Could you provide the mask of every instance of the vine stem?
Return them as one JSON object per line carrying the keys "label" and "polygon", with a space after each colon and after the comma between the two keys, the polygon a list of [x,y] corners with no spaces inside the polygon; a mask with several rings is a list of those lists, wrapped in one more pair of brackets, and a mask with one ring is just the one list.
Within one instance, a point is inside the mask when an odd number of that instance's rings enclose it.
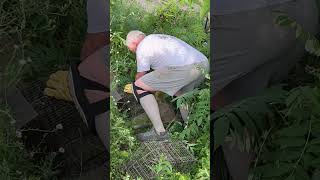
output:
{"label": "vine stem", "polygon": [[260,155],[265,144],[267,139],[270,134],[270,133],[273,128],[272,126],[267,132],[267,133],[266,137],[265,137],[263,142],[259,149],[259,151],[257,157],[255,161],[254,168],[256,168],[256,166],[257,166]]}
{"label": "vine stem", "polygon": [[12,120],[14,121],[15,119],[15,117],[14,119],[12,115],[11,117],[11,114],[7,111],[0,109],[0,113],[3,113],[4,114]]}
{"label": "vine stem", "polygon": [[298,160],[297,161],[294,166],[294,168],[289,177],[290,177],[294,174],[296,169],[300,162],[306,150],[306,148],[308,144],[311,132],[312,119],[313,115],[310,119],[309,123],[309,127],[307,139],[303,149]]}
{"label": "vine stem", "polygon": [[[11,121],[15,121],[15,120],[8,111],[0,109],[0,113],[1,113],[5,115],[11,119]],[[6,141],[8,144],[10,140],[10,136],[6,136]],[[10,134],[10,132],[9,128],[6,128],[6,133],[9,134]]]}

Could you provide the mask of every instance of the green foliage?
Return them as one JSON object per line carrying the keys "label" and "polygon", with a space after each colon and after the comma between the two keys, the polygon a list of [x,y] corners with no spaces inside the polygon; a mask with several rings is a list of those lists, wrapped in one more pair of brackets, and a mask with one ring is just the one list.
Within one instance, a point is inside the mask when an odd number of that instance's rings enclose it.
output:
{"label": "green foliage", "polygon": [[200,90],[196,89],[181,96],[173,100],[177,100],[177,106],[188,106],[191,111],[189,112],[188,123],[182,129],[175,126],[171,126],[171,132],[173,135],[175,137],[186,142],[189,148],[194,154],[198,159],[196,166],[192,172],[191,171],[190,177],[196,179],[210,179],[210,139],[209,135],[210,119],[209,115],[210,105],[210,92],[209,88],[205,88]]}
{"label": "green foliage", "polygon": [[217,149],[225,140],[228,135],[237,136],[240,144],[245,144],[249,146],[241,148],[241,149],[245,148],[248,152],[252,143],[245,143],[248,141],[245,134],[249,134],[255,138],[253,139],[259,139],[261,135],[274,123],[271,115],[275,113],[271,106],[283,102],[286,96],[286,91],[279,87],[275,87],[269,89],[264,93],[259,96],[248,98],[239,102],[234,103],[219,110],[215,113],[213,118],[214,122],[214,137],[215,149]]}
{"label": "green foliage", "polygon": [[[19,69],[12,68],[22,63],[28,65],[23,74],[19,74],[19,78],[34,78],[40,76],[46,75],[59,68],[66,68],[70,61],[74,61],[79,57],[81,45],[81,37],[84,37],[86,28],[85,1],[78,1],[72,0],[68,1],[32,0],[9,0],[0,1],[0,15],[1,19],[0,28],[0,49],[1,47],[0,55],[4,56],[5,62],[10,61],[11,70],[7,73],[20,72]],[[15,78],[17,76],[9,76],[7,79]]]}
{"label": "green foliage", "polygon": [[198,5],[200,6],[200,10],[199,15],[201,19],[205,17],[210,11],[210,0],[179,0],[182,2],[192,7],[194,5]]}
{"label": "green foliage", "polygon": [[137,145],[136,140],[133,136],[132,131],[126,124],[125,120],[123,119],[127,118],[125,114],[119,112],[117,108],[116,103],[111,103],[110,106],[111,132],[111,136],[110,140],[111,144],[110,148],[111,150],[110,154],[111,158],[111,173],[110,177],[113,179],[122,179],[122,177],[126,176],[120,170],[121,166],[129,159],[131,154],[133,153],[136,148]]}
{"label": "green foliage", "polygon": [[[314,83],[307,86],[299,86],[290,90],[289,94],[283,104],[285,104],[285,108],[281,111],[282,116],[282,120],[277,129],[275,129],[271,132],[272,136],[266,138],[267,144],[260,148],[262,151],[261,156],[258,156],[255,165],[257,166],[253,172],[253,179],[266,179],[271,177],[279,179],[311,179],[314,173],[319,167],[318,161],[320,154],[318,143],[319,142],[320,118],[320,102],[319,79],[315,79]],[[278,25],[294,28],[296,31],[296,37],[305,43],[305,50],[318,58],[320,50],[319,41],[310,33],[304,31],[301,26],[287,16],[283,14],[278,16],[276,21]],[[318,78],[318,68],[307,65],[306,71]]]}
{"label": "green foliage", "polygon": [[[74,61],[80,54],[81,43],[79,38],[83,37],[86,29],[85,1],[70,0],[66,1],[38,0],[2,0],[0,3],[0,54],[1,58],[0,67],[0,91],[2,95],[4,89],[17,84],[21,80],[33,80],[45,77],[54,70],[68,67],[69,61]],[[36,152],[36,154],[41,154],[41,158],[34,156],[35,152],[28,151],[23,145],[20,138],[16,137],[16,132],[14,126],[15,120],[5,105],[1,104],[0,109],[0,179],[55,179],[57,175],[56,166],[56,159],[57,153]],[[2,104],[3,99],[0,98]],[[34,151],[41,151],[37,149]]]}
{"label": "green foliage", "polygon": [[[209,55],[209,34],[206,34],[196,12],[181,9],[181,5],[174,0],[163,1],[163,5],[158,7],[152,12],[146,12],[135,3],[131,3],[121,0],[115,0],[111,2],[111,45],[112,48],[110,52],[111,58],[111,69],[114,79],[113,87],[117,86],[121,86],[133,81],[136,67],[134,54],[130,53],[124,43],[124,39],[126,38],[126,34],[131,30],[137,29],[142,31],[147,34],[156,33],[162,33],[171,35],[183,40],[189,44],[195,47],[208,57]],[[198,23],[189,23],[191,22],[200,22]]]}
{"label": "green foliage", "polygon": [[319,57],[320,55],[320,43],[318,39],[312,34],[304,30],[300,24],[299,24],[294,20],[290,18],[287,14],[280,12],[276,12],[277,15],[275,19],[275,23],[283,27],[286,27],[291,28],[295,30],[296,38],[300,40],[304,43],[305,43],[305,50],[311,54]]}
{"label": "green foliage", "polygon": [[210,14],[210,1],[208,0],[204,0],[202,6],[201,5],[200,16],[201,18],[205,17],[209,12]]}
{"label": "green foliage", "polygon": [[178,172],[175,172],[175,171],[172,166],[170,162],[162,155],[161,155],[159,159],[158,164],[154,165],[152,168],[156,175],[156,179],[159,180],[173,179],[180,180],[190,180],[190,178],[188,175],[184,175]]}
{"label": "green foliage", "polygon": [[159,176],[163,176],[160,178],[168,178],[168,175],[172,174],[173,170],[173,168],[170,162],[168,161],[167,160],[162,154],[159,159],[158,165],[157,163],[153,168],[153,171]]}
{"label": "green foliage", "polygon": [[312,174],[318,166],[317,160],[320,156],[318,142],[319,144],[319,116],[320,108],[319,104],[320,102],[318,97],[320,92],[317,88],[303,87],[298,87],[291,90],[286,100],[286,107],[282,112],[284,120],[280,124],[278,128],[274,129],[266,139],[268,143],[265,145],[260,147],[263,153],[257,157],[256,164],[257,166],[254,171],[255,179],[266,179],[272,177],[276,177],[279,179],[311,179]]}
{"label": "green foliage", "polygon": [[[217,112],[214,118],[215,122],[215,149],[219,146],[226,140],[231,138],[233,143],[237,142],[240,149],[249,151],[257,155],[253,165],[249,180],[278,180],[311,179],[314,173],[319,168],[319,164],[320,150],[319,152],[320,112],[319,67],[319,63],[314,63],[306,66],[306,71],[315,77],[314,81],[304,86],[295,87],[288,91],[281,89],[274,89],[267,95],[263,95],[246,99],[222,109]],[[304,31],[301,26],[284,14],[280,12],[275,20],[278,25],[295,29],[297,38],[304,42],[306,51],[310,53],[311,57],[318,57],[320,50],[319,41],[310,33]],[[248,140],[251,138],[256,140]]]}
{"label": "green foliage", "polygon": [[54,153],[48,155],[41,159],[40,162],[36,162],[33,156],[33,152],[29,152],[25,149],[23,144],[20,142],[19,137],[16,133],[14,126],[15,120],[10,114],[10,111],[5,106],[1,105],[0,112],[0,179],[11,179],[15,180],[26,179],[56,179],[56,176],[58,173],[56,165],[55,158],[58,154]]}
{"label": "green foliage", "polygon": [[185,127],[183,131],[178,133],[181,139],[190,140],[195,139],[202,135],[202,134],[207,133],[209,132],[210,120],[209,122],[210,116],[209,118],[210,104],[209,100],[210,98],[210,92],[209,88],[205,88],[200,90],[196,89],[185,94],[180,97],[176,98],[177,102],[177,107],[184,106],[188,106],[188,107],[191,111],[189,112],[188,123]]}
{"label": "green foliage", "polygon": [[206,134],[200,138],[197,142],[197,144],[195,148],[195,152],[197,157],[200,157],[200,159],[198,159],[198,167],[196,172],[194,178],[195,179],[205,180],[210,179],[210,140],[209,134]]}
{"label": "green foliage", "polygon": [[[257,154],[253,167],[251,178],[253,180],[282,179],[310,179],[318,164],[319,153],[320,105],[320,92],[318,87],[313,87],[306,86],[294,88],[288,92],[278,88],[272,90],[270,94],[249,98],[218,111],[215,117],[215,127],[214,131],[215,135],[215,147],[219,146],[231,136],[232,142],[237,143],[241,150],[246,150]],[[257,141],[248,140],[248,137],[253,138]]]}
{"label": "green foliage", "polygon": [[[119,0],[111,0],[111,49],[110,53],[111,57],[111,70],[113,77],[112,86],[112,90],[117,87],[123,87],[124,85],[133,81],[136,69],[135,55],[129,52],[124,42],[127,33],[131,30],[140,30],[147,34],[158,33],[168,34],[176,37],[184,41],[193,46],[209,57],[209,35],[205,32],[200,18],[198,12],[193,11],[192,6],[183,7],[183,3],[173,0],[162,1],[161,5],[156,7],[152,12],[146,12],[134,2]],[[186,142],[199,160],[194,169],[196,169],[187,175],[176,172],[165,160],[161,160],[159,165],[155,167],[160,179],[209,179],[209,173],[210,169],[209,164],[209,106],[210,97],[209,82],[209,77],[201,86],[201,89],[190,92],[181,97],[176,99],[178,106],[183,105],[188,105],[190,110],[188,126],[183,127],[180,123],[175,123],[170,128],[175,137]],[[116,110],[112,110],[111,115],[112,119],[121,117],[123,121],[127,118]],[[118,129],[131,129],[123,123],[118,125]],[[120,164],[125,161],[125,158],[118,156],[113,159],[119,158],[119,163],[114,164]],[[133,151],[134,147],[130,147],[125,151],[130,155]],[[117,169],[113,168],[114,178],[117,173]],[[116,148],[111,148],[111,152],[119,150]],[[116,132],[117,137],[122,135]],[[112,129],[111,133],[114,133]]]}
{"label": "green foliage", "polygon": [[209,153],[210,153],[209,145],[205,147],[201,147],[202,154],[198,154],[197,156],[200,157],[198,167],[195,168],[195,172],[192,172],[187,174],[181,173],[176,171],[167,159],[162,155],[161,155],[157,164],[152,167],[152,169],[155,173],[157,178],[155,179],[169,179],[186,180],[197,179],[202,180],[206,180],[210,179],[210,161],[209,157],[210,157]]}

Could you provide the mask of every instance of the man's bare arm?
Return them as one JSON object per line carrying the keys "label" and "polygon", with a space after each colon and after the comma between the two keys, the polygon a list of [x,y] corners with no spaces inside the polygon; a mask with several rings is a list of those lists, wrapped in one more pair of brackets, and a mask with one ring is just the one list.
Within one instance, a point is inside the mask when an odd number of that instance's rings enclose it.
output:
{"label": "man's bare arm", "polygon": [[145,72],[137,72],[135,77],[135,81],[136,80],[145,75],[147,73]]}

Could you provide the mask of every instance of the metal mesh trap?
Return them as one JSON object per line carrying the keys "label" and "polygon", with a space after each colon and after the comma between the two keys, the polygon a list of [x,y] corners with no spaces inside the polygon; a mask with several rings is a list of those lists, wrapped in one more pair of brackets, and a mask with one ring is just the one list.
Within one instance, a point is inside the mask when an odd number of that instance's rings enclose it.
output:
{"label": "metal mesh trap", "polygon": [[64,164],[61,168],[64,177],[69,177],[68,179],[75,177],[79,177],[79,175],[88,170],[101,166],[107,159],[107,154],[102,144],[97,136],[93,135],[83,122],[78,112],[74,106],[73,103],[55,99],[44,95],[43,91],[45,87],[45,82],[41,81],[36,81],[28,84],[21,84],[17,87],[28,102],[38,114],[35,118],[25,124],[21,129],[39,129],[49,131],[55,130],[58,123],[62,125],[63,129],[47,134],[46,136],[44,132],[30,131],[24,133],[26,146],[30,148],[41,147],[50,152],[55,152],[59,151],[59,148],[63,148],[64,152],[58,160],[60,164]]}
{"label": "metal mesh trap", "polygon": [[129,162],[127,162],[123,168],[123,170],[133,177],[136,178],[140,177],[144,179],[154,179],[156,176],[152,169],[154,165],[158,164],[160,156],[163,155],[171,164],[177,171],[182,172],[190,172],[193,166],[196,161],[195,157],[191,153],[184,144],[183,142],[179,141],[166,141],[168,142],[160,141],[152,141],[148,142],[141,143],[141,146],[135,153]]}

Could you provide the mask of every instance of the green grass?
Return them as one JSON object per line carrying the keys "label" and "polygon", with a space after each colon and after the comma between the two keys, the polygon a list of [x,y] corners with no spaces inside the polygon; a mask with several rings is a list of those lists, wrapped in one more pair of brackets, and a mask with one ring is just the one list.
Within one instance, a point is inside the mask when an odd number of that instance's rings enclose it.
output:
{"label": "green grass", "polygon": [[[36,151],[27,151],[21,141],[21,133],[18,131],[16,131],[14,126],[15,120],[10,114],[10,110],[1,104],[0,113],[0,171],[0,179],[9,180],[15,180],[26,179],[30,180],[41,179],[54,179],[58,173],[54,160],[58,153],[53,153],[47,154],[40,159],[34,159]],[[36,152],[39,154],[40,152]]]}
{"label": "green grass", "polygon": [[54,179],[56,176],[54,161],[56,153],[46,154],[39,159],[37,156],[33,156],[34,152],[31,152],[25,148],[20,139],[16,137],[16,130],[14,127],[14,122],[5,100],[5,89],[17,84],[18,82],[33,81],[37,79],[46,79],[50,73],[58,69],[65,69],[71,61],[77,61],[80,54],[81,46],[86,30],[86,21],[85,0],[64,0],[60,1],[46,0],[4,0],[0,2],[0,54],[1,58],[0,69],[0,91],[1,95],[0,100],[1,104],[0,109],[0,179]]}
{"label": "green grass", "polygon": [[[64,0],[60,1],[46,0],[2,0],[0,4],[0,55],[3,59],[0,63],[0,81],[1,87],[12,86],[21,81],[32,81],[36,79],[45,79],[52,72],[58,69],[65,69],[71,61],[78,61],[79,56],[86,29],[85,0]],[[117,1],[111,0],[111,29],[112,35],[111,39],[112,45],[111,52],[111,69],[115,80],[111,87],[119,86],[120,87],[133,80],[136,68],[133,54],[129,53],[123,43],[123,39],[128,31],[134,29],[139,29],[148,34],[153,33],[163,33],[175,36],[196,47],[209,57],[209,35],[204,33],[202,22],[198,13],[192,11],[182,12],[177,4],[170,3],[158,8],[156,12],[151,14],[146,13],[134,5],[129,9],[124,2],[131,1]],[[16,130],[12,124],[14,121],[6,104],[3,100],[0,109],[0,179],[54,179],[56,176],[54,159],[56,154],[48,154],[41,159],[34,158],[33,153],[26,149],[16,135]],[[118,171],[119,166],[125,162],[138,146],[137,142],[130,127],[126,125],[127,114],[120,112],[112,103],[111,108],[112,133],[111,138],[111,149],[112,177],[122,178],[126,176]],[[193,178],[205,177],[209,169],[208,140],[208,134],[199,132],[197,141],[190,137],[189,142],[198,144],[193,148],[199,161],[194,170],[188,177]],[[199,93],[194,95],[198,100],[193,105],[202,102],[204,98],[203,94]],[[208,80],[202,86],[205,93],[208,88]],[[208,122],[204,121],[203,127]]]}
{"label": "green grass", "polygon": [[40,76],[44,76],[56,69],[63,68],[71,61],[73,61],[79,57],[81,45],[86,30],[85,1],[78,1],[74,0],[70,1],[30,0],[25,0],[21,1],[15,0],[11,1],[5,0],[0,3],[0,12],[2,23],[0,27],[1,55],[6,55],[7,61],[13,57],[10,65],[22,62],[26,62],[25,67],[28,67],[25,76],[32,78]]}
{"label": "green grass", "polygon": [[[157,7],[154,12],[145,12],[135,1],[113,0],[111,4],[111,71],[113,75],[112,90],[119,86],[121,90],[127,83],[133,82],[136,69],[135,55],[128,51],[127,47],[123,44],[127,33],[131,30],[140,30],[147,34],[160,33],[172,35],[183,40],[189,44],[195,47],[210,58],[209,47],[209,34],[205,33],[200,14],[190,9],[182,10],[181,7],[186,4],[177,3],[175,0],[164,1],[162,5]],[[172,170],[167,171],[171,167],[166,162],[156,167],[161,173],[158,174],[159,178],[170,179],[209,179],[209,173],[210,169],[209,164],[209,98],[209,78],[201,86],[201,90],[192,92],[179,100],[177,105],[182,103],[186,103],[190,105],[192,110],[191,112],[188,126],[182,127],[178,124],[173,124],[170,129],[173,137],[186,142],[199,161],[195,165],[193,171],[187,174],[181,174]],[[111,163],[112,171],[112,178],[119,179],[127,177],[119,171],[119,165],[128,160],[139,144],[134,143],[121,151],[121,145],[120,141],[136,142],[135,137],[132,133],[132,127],[125,123],[128,119],[127,115],[122,113],[119,109],[112,107],[111,114],[112,119],[111,126],[111,136],[117,138],[121,139],[121,141],[111,139],[111,154],[113,159]],[[121,131],[127,132],[123,136]],[[168,169],[163,172],[162,169]]]}

